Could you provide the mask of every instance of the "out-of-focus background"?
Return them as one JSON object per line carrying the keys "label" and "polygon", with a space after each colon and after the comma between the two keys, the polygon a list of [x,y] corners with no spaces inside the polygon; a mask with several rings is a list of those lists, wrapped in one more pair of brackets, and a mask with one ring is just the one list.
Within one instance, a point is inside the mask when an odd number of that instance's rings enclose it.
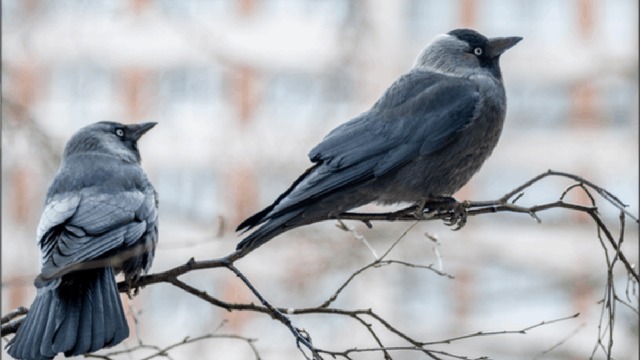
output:
{"label": "out-of-focus background", "polygon": [[[488,36],[524,36],[524,40],[501,58],[508,97],[508,115],[501,141],[481,171],[456,195],[458,199],[493,200],[548,168],[579,174],[611,191],[638,212],[638,2],[634,0],[148,0],[3,0],[2,15],[2,313],[31,302],[36,292],[31,282],[39,270],[39,252],[33,240],[46,189],[55,174],[64,142],[80,127],[103,119],[124,122],[156,121],[160,124],[141,140],[142,163],[160,194],[160,242],[152,272],[166,269],[189,260],[219,257],[231,252],[240,237],[232,231],[240,220],[272,202],[310,164],[305,154],[332,128],[367,109],[396,78],[409,69],[418,52],[436,35],[460,27],[471,27]],[[537,328],[526,334],[475,338],[440,347],[444,351],[474,357],[485,355],[498,359],[587,359],[596,343],[607,265],[592,221],[569,211],[541,212],[542,225],[525,215],[496,214],[470,218],[466,227],[456,233],[438,222],[418,223],[392,253],[394,258],[435,266],[457,277],[453,280],[416,269],[392,266],[368,271],[350,285],[335,305],[346,309],[371,308],[416,339],[434,341],[478,331],[514,330],[580,312],[577,319]],[[327,222],[284,233],[237,264],[275,306],[306,307],[320,304],[355,270],[374,259],[370,251],[352,235]],[[300,358],[288,329],[264,315],[225,312],[166,284],[146,287],[132,302],[123,297],[133,328],[135,316],[140,323],[124,346],[135,346],[138,340],[161,347],[210,332],[236,334],[259,339],[255,344],[264,359]],[[292,317],[296,325],[307,329],[318,346],[334,349],[375,346],[366,330],[352,320],[333,316]],[[211,339],[172,350],[173,359],[249,359],[253,354],[244,341]],[[231,274],[216,270],[190,273],[184,280],[228,301],[256,301]],[[620,359],[638,359],[638,319],[629,309],[618,305],[613,355]],[[372,230],[349,222],[380,254],[411,225],[407,223],[376,223]],[[555,179],[538,184],[519,201],[534,204],[556,199],[570,182]],[[632,262],[637,262],[638,226],[628,221],[624,249]],[[601,212],[612,229],[618,225],[618,211],[602,202]],[[623,296],[628,280],[621,271],[614,282]],[[379,329],[387,345],[406,345]],[[395,353],[401,359],[416,359],[417,353]],[[587,196],[571,195],[570,200],[587,203]],[[637,303],[637,288],[629,289],[632,303]],[[427,239],[425,233],[438,237],[439,245]]]}

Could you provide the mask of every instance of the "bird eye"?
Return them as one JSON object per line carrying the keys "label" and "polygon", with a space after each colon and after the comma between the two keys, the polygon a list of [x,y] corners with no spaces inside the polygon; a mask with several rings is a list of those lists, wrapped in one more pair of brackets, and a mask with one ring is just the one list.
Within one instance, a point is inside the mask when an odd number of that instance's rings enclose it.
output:
{"label": "bird eye", "polygon": [[124,136],[124,132],[123,129],[119,128],[115,130],[116,135],[120,137],[123,137]]}
{"label": "bird eye", "polygon": [[483,51],[482,48],[478,47],[476,47],[475,49],[474,47],[473,53],[477,56],[478,56],[482,55]]}

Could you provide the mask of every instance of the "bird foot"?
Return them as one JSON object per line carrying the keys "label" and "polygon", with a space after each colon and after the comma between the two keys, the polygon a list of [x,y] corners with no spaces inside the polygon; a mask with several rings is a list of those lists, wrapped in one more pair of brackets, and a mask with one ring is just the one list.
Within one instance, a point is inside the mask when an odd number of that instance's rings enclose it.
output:
{"label": "bird foot", "polygon": [[454,231],[461,229],[467,223],[467,207],[466,202],[458,202],[454,197],[435,197],[420,203],[417,208],[416,211],[422,218],[445,214],[443,218],[445,225],[450,226],[455,226]]}
{"label": "bird foot", "polygon": [[467,213],[466,208],[463,203],[456,202],[449,211],[449,213],[444,219],[445,225],[450,226],[455,228],[451,229],[455,231],[459,230],[466,225],[467,219]]}
{"label": "bird foot", "polygon": [[127,295],[129,299],[132,299],[139,294],[139,291],[141,287],[141,285],[139,285],[139,281],[141,277],[140,274],[135,274],[131,277],[124,279],[127,284],[128,288],[126,292]]}

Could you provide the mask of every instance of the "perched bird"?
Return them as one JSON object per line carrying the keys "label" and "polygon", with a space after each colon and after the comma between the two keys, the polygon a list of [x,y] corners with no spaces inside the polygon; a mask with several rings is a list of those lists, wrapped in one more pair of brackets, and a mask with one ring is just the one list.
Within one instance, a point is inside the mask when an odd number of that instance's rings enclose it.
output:
{"label": "perched bird", "polygon": [[338,215],[346,211],[371,202],[389,204],[402,202],[425,203],[430,200],[450,196],[464,185],[476,173],[495,147],[502,129],[506,110],[506,98],[499,63],[501,54],[519,42],[521,37],[488,38],[471,29],[457,29],[438,36],[420,53],[411,70],[393,83],[371,109],[334,129],[309,154],[310,160],[315,164],[300,176],[273,204],[242,222],[237,229],[246,231],[258,227],[237,245],[238,250],[245,253],[254,249],[287,230]]}
{"label": "perched bird", "polygon": [[138,277],[151,267],[158,235],[157,194],[140,165],[141,160],[136,141],[157,123],[127,125],[111,122],[99,122],[80,129],[66,144],[60,169],[48,190],[42,215],[37,230],[37,242],[41,251],[41,272],[36,279],[37,295],[26,317],[15,335],[7,345],[8,353],[16,359],[52,359],[59,353],[74,356],[116,345],[128,337],[129,331],[114,275],[122,271],[129,283],[134,285]]}

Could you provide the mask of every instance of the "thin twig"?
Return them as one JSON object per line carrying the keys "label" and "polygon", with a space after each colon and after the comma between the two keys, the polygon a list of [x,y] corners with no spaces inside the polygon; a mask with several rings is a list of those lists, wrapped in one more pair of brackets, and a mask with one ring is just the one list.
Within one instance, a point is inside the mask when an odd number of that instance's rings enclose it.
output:
{"label": "thin twig", "polygon": [[539,327],[556,323],[576,318],[581,314],[576,313],[575,314],[568,316],[552,320],[542,321],[536,324],[528,326],[519,330],[513,330],[491,331],[480,331],[473,333],[456,337],[451,338],[444,340],[438,341],[421,343],[423,345],[450,344],[456,341],[482,336],[488,336],[510,334],[525,334],[529,331]]}
{"label": "thin twig", "polygon": [[586,323],[582,323],[572,331],[569,334],[549,348],[541,352],[534,357],[533,360],[536,360],[541,359],[546,355],[552,352],[564,344],[570,339],[583,329],[586,325]]}

